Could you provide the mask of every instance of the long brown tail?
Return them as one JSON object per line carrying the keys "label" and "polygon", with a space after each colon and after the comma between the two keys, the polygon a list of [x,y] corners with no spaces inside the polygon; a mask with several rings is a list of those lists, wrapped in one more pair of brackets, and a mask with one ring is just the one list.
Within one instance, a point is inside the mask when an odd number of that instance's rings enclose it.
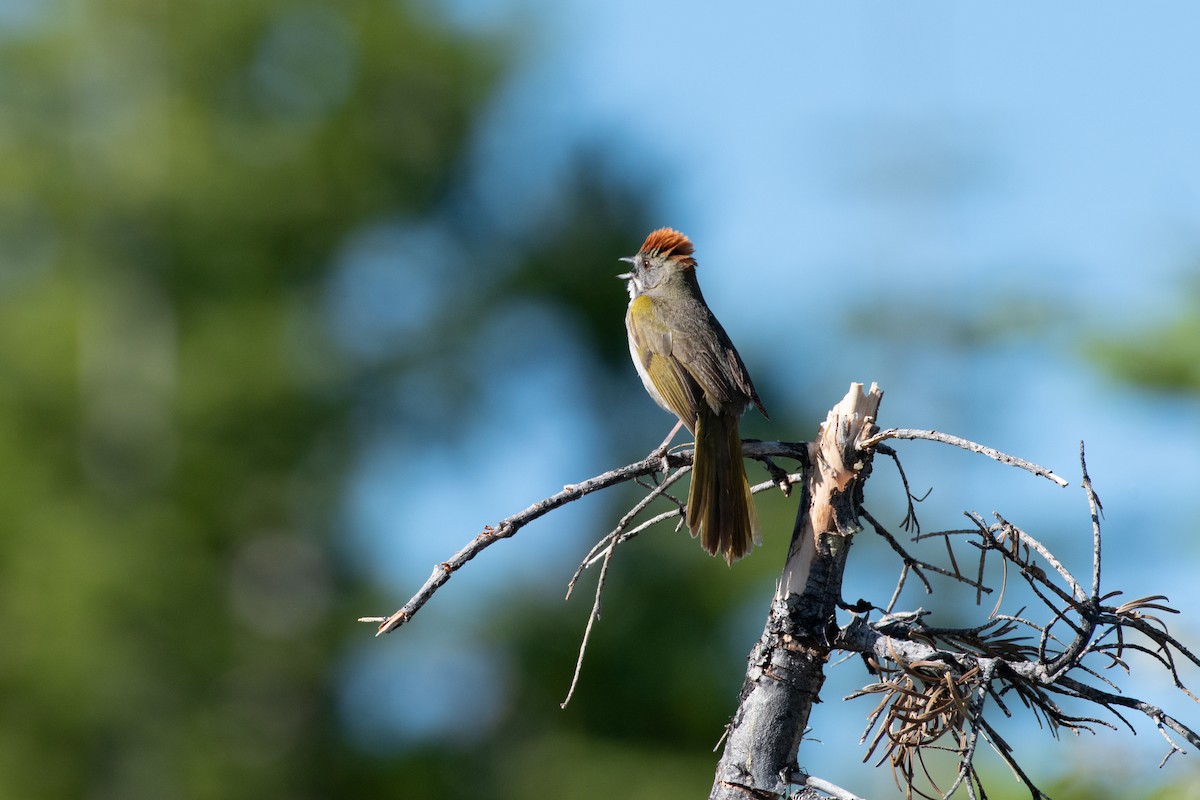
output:
{"label": "long brown tail", "polygon": [[702,547],[711,554],[724,556],[729,564],[747,554],[754,544],[761,544],[761,538],[755,509],[743,461],[738,417],[732,414],[714,414],[703,402],[695,432],[695,456],[687,506],[687,523],[693,537],[700,533]]}

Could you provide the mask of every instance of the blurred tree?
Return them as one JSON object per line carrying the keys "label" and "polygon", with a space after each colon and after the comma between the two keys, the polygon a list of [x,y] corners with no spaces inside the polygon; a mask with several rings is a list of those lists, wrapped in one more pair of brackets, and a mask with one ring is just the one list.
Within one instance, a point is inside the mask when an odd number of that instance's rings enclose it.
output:
{"label": "blurred tree", "polygon": [[[500,310],[524,302],[555,308],[573,329],[597,424],[617,442],[630,433],[620,398],[633,398],[652,445],[670,421],[653,415],[627,362],[614,258],[635,246],[647,229],[645,195],[606,178],[598,153],[584,154],[553,195],[554,214],[513,206],[504,225],[473,196],[470,144],[482,112],[514,59],[511,43],[452,32],[415,4],[380,0],[336,6],[263,0],[189,8],[143,0],[25,5],[0,26],[0,619],[6,642],[0,653],[0,796],[44,798],[426,796],[581,797],[693,795],[710,781],[712,746],[732,705],[739,669],[701,668],[717,647],[709,632],[681,647],[663,647],[663,635],[717,631],[758,575],[746,569],[718,588],[706,580],[711,564],[669,536],[645,546],[655,561],[632,566],[611,589],[613,636],[596,638],[585,685],[568,713],[559,712],[585,608],[546,609],[513,600],[494,636],[512,650],[517,684],[494,728],[469,741],[364,753],[347,737],[337,716],[337,676],[347,643],[370,635],[353,617],[386,603],[339,557],[337,508],[359,445],[405,425],[450,438],[487,389],[471,367]],[[672,610],[671,632],[636,614],[636,595]],[[416,396],[398,390],[414,374],[425,380]],[[560,338],[552,329],[535,331],[534,341]],[[659,647],[660,659],[629,659]]]}
{"label": "blurred tree", "polygon": [[316,797],[341,776],[329,685],[349,584],[329,558],[331,511],[349,453],[346,422],[356,384],[325,336],[318,299],[343,239],[373,214],[418,215],[435,206],[451,180],[479,106],[496,83],[497,47],[452,35],[394,2],[365,2],[342,8],[270,2],[223,4],[190,11],[153,2],[48,3],[0,34],[0,97],[6,127],[0,141],[0,248],[0,458],[4,474],[0,508],[0,612],[7,641],[0,663],[4,696],[0,794],[7,797]]}
{"label": "blurred tree", "polygon": [[[730,573],[670,535],[642,537],[637,557],[620,560],[578,694],[566,713],[558,709],[571,672],[587,602],[553,609],[513,591],[487,635],[510,656],[512,681],[499,713],[473,738],[365,750],[344,729],[336,705],[344,653],[371,633],[352,618],[390,605],[341,556],[337,510],[359,448],[399,427],[446,439],[462,435],[484,392],[510,391],[478,375],[476,356],[507,309],[549,308],[529,342],[569,341],[588,388],[586,416],[619,448],[643,453],[671,424],[647,400],[627,360],[616,258],[641,242],[654,196],[615,180],[602,152],[585,152],[543,205],[525,204],[515,185],[503,210],[485,204],[474,193],[473,136],[515,58],[517,43],[469,36],[438,24],[424,4],[392,0],[331,4],[258,0],[191,7],[140,0],[12,4],[0,17],[0,632],[0,798],[236,798],[373,796],[525,798],[693,797],[707,790],[716,758],[710,752],[735,701],[744,655],[756,633],[763,591],[786,543]],[[791,526],[784,502],[768,497],[760,511],[768,529]],[[1182,354],[1181,347],[1147,343],[1153,355]],[[396,638],[370,644],[381,651],[407,646]],[[739,625],[740,599],[758,595]]]}
{"label": "blurred tree", "polygon": [[1173,317],[1116,338],[1108,334],[1093,337],[1087,348],[1088,356],[1115,378],[1143,388],[1187,395],[1200,395],[1200,283],[1194,280],[1182,291],[1183,306]]}

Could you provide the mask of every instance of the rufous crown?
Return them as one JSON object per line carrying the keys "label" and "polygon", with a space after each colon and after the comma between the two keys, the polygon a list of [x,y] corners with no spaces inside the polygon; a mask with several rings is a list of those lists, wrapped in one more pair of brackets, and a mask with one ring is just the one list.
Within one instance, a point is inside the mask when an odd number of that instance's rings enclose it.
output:
{"label": "rufous crown", "polygon": [[684,234],[671,228],[663,227],[650,233],[641,247],[639,252],[646,254],[656,254],[677,259],[685,266],[696,267],[696,260],[691,257],[694,250],[693,244]]}

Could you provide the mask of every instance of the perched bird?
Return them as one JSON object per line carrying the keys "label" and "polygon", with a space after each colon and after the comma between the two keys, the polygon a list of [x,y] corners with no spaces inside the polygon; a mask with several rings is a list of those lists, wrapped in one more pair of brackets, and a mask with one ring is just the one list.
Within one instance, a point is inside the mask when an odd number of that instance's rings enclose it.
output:
{"label": "perched bird", "polygon": [[762,541],[743,461],[738,420],[752,402],[765,417],[766,412],[738,352],[704,300],[697,279],[693,245],[685,235],[668,227],[651,232],[635,256],[620,259],[632,263],[632,270],[617,277],[627,280],[630,300],[626,321],[631,357],[648,393],[661,407],[675,414],[695,438],[694,463],[687,505],[687,523],[693,537],[699,535],[703,548],[713,555],[721,554],[730,564]]}

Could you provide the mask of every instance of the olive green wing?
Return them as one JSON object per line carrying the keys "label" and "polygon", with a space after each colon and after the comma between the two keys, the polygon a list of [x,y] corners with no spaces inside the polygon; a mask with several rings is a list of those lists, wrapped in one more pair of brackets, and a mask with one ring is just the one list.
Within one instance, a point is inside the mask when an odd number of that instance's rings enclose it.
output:
{"label": "olive green wing", "polygon": [[693,434],[702,390],[674,351],[675,341],[670,328],[664,323],[654,302],[645,296],[640,296],[631,303],[626,320],[633,355],[646,388],[658,403],[676,415]]}
{"label": "olive green wing", "polygon": [[714,413],[742,413],[751,402],[766,416],[765,411],[742,360],[721,325],[705,307],[703,316],[687,317],[687,332],[676,339],[675,352],[676,358],[685,365],[697,386],[701,389],[705,400]]}

